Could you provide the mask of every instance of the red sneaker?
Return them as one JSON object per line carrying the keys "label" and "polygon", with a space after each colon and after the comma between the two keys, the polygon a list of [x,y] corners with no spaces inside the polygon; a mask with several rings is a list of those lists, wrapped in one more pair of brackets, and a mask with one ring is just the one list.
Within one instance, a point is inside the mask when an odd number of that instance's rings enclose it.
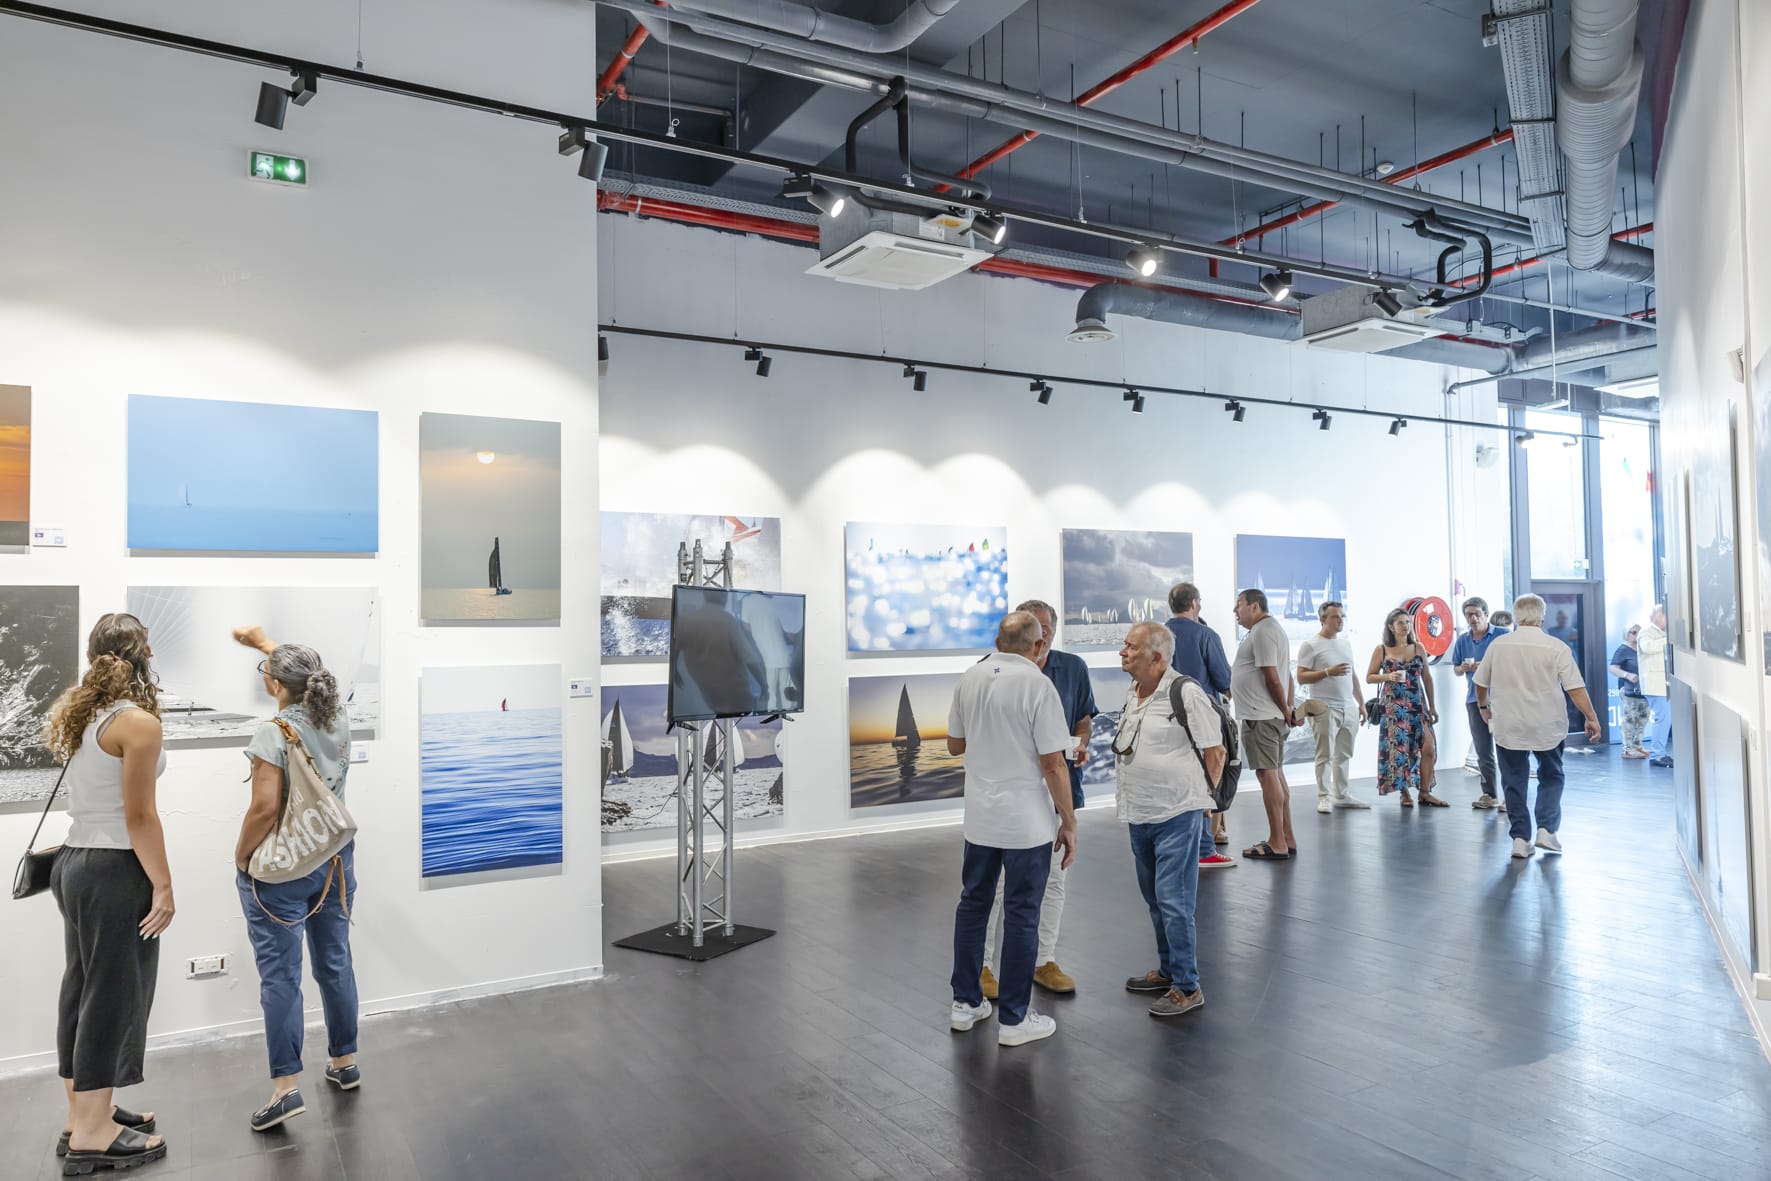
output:
{"label": "red sneaker", "polygon": [[1236,859],[1220,852],[1215,852],[1209,856],[1200,858],[1198,863],[1200,869],[1228,867],[1236,864]]}

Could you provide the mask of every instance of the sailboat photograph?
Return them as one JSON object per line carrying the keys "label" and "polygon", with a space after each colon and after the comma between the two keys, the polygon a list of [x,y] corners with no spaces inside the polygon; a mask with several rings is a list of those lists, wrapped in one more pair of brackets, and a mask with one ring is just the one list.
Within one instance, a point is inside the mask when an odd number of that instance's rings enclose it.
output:
{"label": "sailboat photograph", "polygon": [[[560,616],[561,508],[560,428],[559,423],[428,413],[420,421],[421,547],[421,617],[426,625],[517,623],[543,625],[557,622]],[[507,566],[503,541],[510,539],[512,562]]]}
{"label": "sailboat photograph", "polygon": [[[614,833],[676,827],[678,804],[678,732],[668,728],[667,689],[664,685],[604,686],[600,735],[603,832]],[[735,765],[733,784],[733,816],[740,822],[758,822],[781,816],[784,810],[784,767],[781,751],[782,722],[747,718],[734,726]],[[695,737],[694,753],[709,774],[707,787],[709,806],[723,801],[723,749],[716,726]]]}
{"label": "sailboat photograph", "polygon": [[850,757],[850,807],[858,808],[960,797],[964,792],[963,760],[947,753],[945,739],[950,704],[960,673],[851,678],[849,685]]}

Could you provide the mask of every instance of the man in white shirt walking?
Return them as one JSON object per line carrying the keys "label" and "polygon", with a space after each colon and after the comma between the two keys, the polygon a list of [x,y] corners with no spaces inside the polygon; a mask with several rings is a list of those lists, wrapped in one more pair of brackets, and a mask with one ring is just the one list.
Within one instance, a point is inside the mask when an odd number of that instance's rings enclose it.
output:
{"label": "man in white shirt walking", "polygon": [[1354,655],[1344,635],[1344,606],[1331,599],[1318,608],[1321,631],[1301,644],[1297,656],[1297,681],[1307,688],[1308,698],[1301,710],[1313,727],[1316,744],[1315,767],[1319,813],[1328,813],[1336,809],[1369,809],[1370,805],[1348,794],[1348,771],[1358,727],[1363,720],[1364,703],[1357,679],[1350,674]]}
{"label": "man in white shirt walking", "polygon": [[1200,684],[1188,680],[1184,690],[1185,725],[1176,715],[1171,694],[1178,677],[1171,667],[1174,638],[1164,625],[1147,621],[1132,625],[1120,654],[1123,669],[1133,678],[1115,740],[1118,818],[1127,823],[1140,889],[1148,905],[1156,937],[1159,967],[1127,980],[1128,991],[1162,994],[1148,1012],[1157,1017],[1180,1016],[1204,1004],[1197,966],[1195,914],[1199,871],[1198,844],[1213,804],[1210,786],[1222,773],[1227,755],[1218,714]]}
{"label": "man in white shirt walking", "polygon": [[1513,858],[1525,859],[1533,855],[1532,817],[1527,800],[1530,759],[1536,758],[1538,783],[1535,846],[1551,853],[1563,852],[1558,836],[1564,783],[1562,746],[1569,727],[1564,695],[1571,698],[1584,719],[1585,738],[1594,743],[1600,735],[1599,722],[1568,644],[1542,630],[1545,602],[1534,594],[1518,596],[1513,609],[1516,631],[1494,638],[1474,675],[1477,704],[1495,739],[1511,834]]}
{"label": "man in white shirt walking", "polygon": [[985,934],[999,875],[1004,879],[1004,931],[998,993],[1000,1045],[1017,1045],[1051,1036],[1056,1021],[1030,1009],[1041,903],[1055,848],[1064,851],[1059,868],[1068,869],[1076,850],[1076,821],[1065,754],[1074,743],[1057,690],[1036,663],[1045,643],[1039,619],[1019,610],[1004,617],[996,637],[996,652],[970,667],[962,676],[950,709],[947,744],[950,754],[965,757],[964,851],[961,898],[956,911],[950,1025],[956,1031],[968,1030],[993,1012],[981,989]]}

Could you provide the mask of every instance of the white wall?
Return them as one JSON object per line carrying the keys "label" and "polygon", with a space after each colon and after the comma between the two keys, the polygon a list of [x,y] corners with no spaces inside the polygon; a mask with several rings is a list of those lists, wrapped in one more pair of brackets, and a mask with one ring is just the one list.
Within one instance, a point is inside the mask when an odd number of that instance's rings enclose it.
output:
{"label": "white wall", "polygon": [[[1115,318],[1120,340],[1090,347],[1066,343],[1078,292],[1022,280],[965,275],[920,292],[883,292],[803,276],[815,255],[804,247],[621,216],[602,217],[600,306],[604,322],[1042,372],[1058,387],[1049,406],[1037,405],[1024,380],[932,371],[926,392],[915,394],[894,365],[777,354],[770,379],[757,378],[735,348],[611,336],[612,363],[602,383],[601,494],[605,510],[779,515],[786,589],[808,593],[808,711],[788,728],[786,818],[772,836],[830,832],[956,816],[957,801],[851,811],[848,806],[847,677],[964,669],[973,656],[850,657],[845,651],[842,531],[847,520],[1007,525],[1011,599],[1059,599],[1059,538],[1064,527],[1190,531],[1206,616],[1233,645],[1234,537],[1238,532],[1346,538],[1352,640],[1363,661],[1388,609],[1414,593],[1451,597],[1447,457],[1474,496],[1504,496],[1505,465],[1474,472],[1476,432],[1415,423],[1397,440],[1384,419],[1336,415],[1331,432],[1318,432],[1307,410],[1315,402],[1444,416],[1443,386],[1464,374],[1420,363],[1348,356],[1239,336]],[[1297,399],[1301,409],[1252,407],[1238,426],[1214,402],[1150,395],[1146,413],[1133,416],[1115,391],[1065,386],[1064,375],[1211,389],[1219,394]],[[1440,674],[1442,765],[1460,764],[1468,747],[1460,685]],[[1496,598],[1503,531],[1486,536],[1487,566],[1459,576]],[[608,683],[659,682],[663,665],[608,665]],[[623,835],[610,854],[658,850],[670,841]],[[1492,392],[1453,405],[1457,414],[1492,419]],[[1363,733],[1356,772],[1376,775],[1376,734]],[[1469,518],[1464,545],[1482,551],[1481,522]],[[1307,767],[1291,773],[1294,788],[1313,794]],[[1114,652],[1087,654],[1090,664],[1118,666]]]}
{"label": "white wall", "polygon": [[[428,665],[564,662],[567,675],[596,675],[597,388],[587,325],[595,319],[593,192],[556,153],[551,129],[327,83],[280,135],[251,122],[261,70],[0,16],[0,381],[35,389],[33,518],[69,528],[69,549],[0,557],[3,582],[81,585],[83,626],[122,604],[128,584],[377,585],[383,597],[384,733],[351,776],[351,804],[361,824],[355,942],[361,991],[369,1010],[446,994],[596,974],[602,959],[593,701],[567,702],[565,865],[559,872],[488,884],[425,889],[419,876],[418,669]],[[381,554],[367,561],[126,556],[124,404],[133,393],[371,408],[380,412]],[[562,421],[565,470],[563,625],[557,629],[418,629],[418,415],[427,409]],[[174,750],[160,790],[179,915],[163,941],[161,978],[151,1029],[154,1036],[258,1022],[257,981],[232,880],[232,849],[246,795],[238,750]],[[363,9],[363,58],[369,70],[571,110],[591,109],[593,6],[525,0],[381,0]],[[357,4],[249,5],[188,0],[158,5],[87,4],[95,12],[346,65],[355,61]],[[46,897],[0,907],[8,954],[0,958],[0,1068],[50,1061],[61,932],[54,904]],[[310,156],[313,184],[300,192],[247,181],[245,156],[259,146]],[[220,980],[186,981],[186,957],[228,952],[232,971]],[[0,850],[22,851],[34,816],[0,814]],[[264,479],[277,479],[276,439],[265,440]]]}
{"label": "white wall", "polygon": [[[1757,997],[1756,1016],[1762,1036],[1771,1026],[1771,975],[1765,975],[1771,944],[1771,821],[1765,784],[1766,682],[1759,637],[1769,623],[1758,606],[1764,589],[1758,556],[1755,490],[1771,473],[1756,470],[1751,390],[1735,379],[1730,355],[1741,349],[1748,371],[1771,346],[1771,291],[1762,270],[1771,257],[1771,222],[1764,212],[1771,194],[1771,157],[1761,133],[1771,115],[1771,13],[1755,0],[1697,0],[1692,6],[1657,182],[1656,243],[1663,427],[1663,493],[1671,514],[1676,488],[1698,464],[1726,462],[1727,406],[1736,406],[1740,428],[1735,462],[1741,474],[1737,544],[1742,570],[1741,620],[1747,658],[1736,662],[1685,648],[1681,627],[1674,626],[1677,675],[1693,685],[1699,696],[1727,707],[1749,721],[1752,764],[1735,772],[1746,776],[1753,823],[1751,830],[1760,954],[1757,972],[1723,939],[1729,965],[1743,991]],[[1713,835],[1718,820],[1709,791],[1703,791],[1704,829]],[[1669,554],[1669,581],[1680,578],[1690,552]],[[1699,872],[1699,894],[1714,913],[1715,901]]]}

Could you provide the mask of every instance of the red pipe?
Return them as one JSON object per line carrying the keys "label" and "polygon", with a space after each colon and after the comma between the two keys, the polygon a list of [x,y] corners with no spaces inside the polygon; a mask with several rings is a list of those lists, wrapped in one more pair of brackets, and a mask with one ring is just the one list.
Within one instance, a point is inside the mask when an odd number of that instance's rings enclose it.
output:
{"label": "red pipe", "polygon": [[[1513,129],[1508,128],[1437,156],[1383,178],[1385,184],[1399,184],[1492,147],[1513,141]],[[1221,245],[1238,246],[1252,238],[1260,242],[1268,234],[1312,218],[1336,207],[1338,202],[1324,201],[1303,208],[1292,214],[1269,223],[1262,223],[1246,233],[1234,235],[1221,241]]]}
{"label": "red pipe", "polygon": [[[1204,37],[1255,5],[1260,0],[1233,0],[1221,8],[1083,93],[1076,100],[1076,106],[1088,107],[1126,83],[1183,49],[1194,45]],[[1039,137],[1040,132],[1026,130],[986,153],[960,171],[957,176],[968,179]],[[936,191],[946,191],[946,185]]]}
{"label": "red pipe", "polygon": [[[649,39],[649,31],[643,26],[636,26],[620,49],[599,77],[596,84],[595,102],[599,107],[615,91],[617,82],[640,48]],[[658,7],[667,7],[659,1]]]}

